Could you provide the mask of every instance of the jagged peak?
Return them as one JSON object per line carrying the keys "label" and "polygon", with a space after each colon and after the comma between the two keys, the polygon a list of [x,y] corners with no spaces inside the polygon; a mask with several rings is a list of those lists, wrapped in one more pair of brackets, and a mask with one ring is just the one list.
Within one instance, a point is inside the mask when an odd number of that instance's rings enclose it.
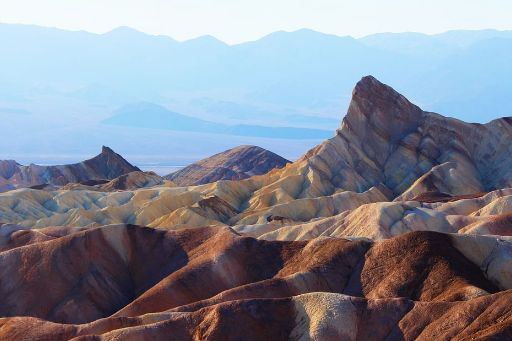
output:
{"label": "jagged peak", "polygon": [[371,75],[363,76],[360,81],[356,85],[353,91],[353,95],[358,94],[365,94],[370,93],[379,94],[384,93],[388,94],[397,95],[398,93],[391,87],[379,81],[378,79]]}
{"label": "jagged peak", "polygon": [[393,88],[381,82],[373,76],[369,75],[362,78],[355,86],[352,93],[352,102],[359,102],[364,101],[376,105],[382,105],[384,104],[405,107],[413,111],[421,111],[421,109],[415,105]]}
{"label": "jagged peak", "polygon": [[116,155],[116,154],[110,147],[106,146],[103,145],[102,148],[101,154],[112,154]]}
{"label": "jagged peak", "polygon": [[102,146],[102,150],[100,154],[91,159],[82,162],[90,165],[94,165],[100,168],[109,174],[107,178],[114,178],[122,174],[127,173],[131,171],[141,171],[138,167],[134,166],[131,164],[119,154],[113,151],[110,147],[106,146]]}
{"label": "jagged peak", "polygon": [[372,131],[391,140],[394,140],[404,135],[403,134],[415,129],[421,120],[423,112],[420,108],[412,103],[391,87],[381,82],[372,76],[364,76],[356,85],[352,94],[352,99],[347,114],[343,120],[341,130],[342,131],[350,130],[357,135],[361,136],[367,136]]}

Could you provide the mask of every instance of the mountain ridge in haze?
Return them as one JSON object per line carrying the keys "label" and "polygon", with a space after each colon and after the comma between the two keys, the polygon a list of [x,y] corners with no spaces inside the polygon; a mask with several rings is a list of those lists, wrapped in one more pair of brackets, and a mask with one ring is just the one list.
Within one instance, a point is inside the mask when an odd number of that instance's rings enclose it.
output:
{"label": "mountain ridge in haze", "polygon": [[[177,97],[177,92],[201,93],[207,97],[225,100],[230,96],[238,103],[255,102],[259,107],[268,109],[271,104],[278,106],[277,114],[286,107],[319,113],[329,113],[331,118],[342,101],[342,97],[363,74],[372,74],[396,86],[427,109],[449,113],[454,107],[443,108],[445,102],[466,100],[473,116],[485,122],[495,117],[482,117],[484,101],[478,98],[478,89],[510,88],[508,71],[493,67],[493,59],[508,55],[511,48],[512,31],[450,31],[443,34],[429,35],[414,33],[393,34],[387,33],[372,35],[357,39],[326,34],[307,29],[290,32],[275,32],[255,41],[232,45],[227,45],[212,37],[199,37],[182,43],[165,36],[154,36],[124,27],[100,35],[84,32],[74,32],[31,26],[0,24],[0,36],[4,43],[3,48],[11,52],[0,57],[5,82],[13,81],[23,88],[27,88],[27,82],[36,80],[42,84],[54,84],[66,92],[88,87],[94,84],[114,89],[128,98],[151,101]],[[498,38],[502,39],[488,46],[492,50],[487,57],[487,63],[477,68],[472,67],[473,58],[467,50],[473,45]],[[440,73],[432,70],[454,71],[448,79],[458,83],[461,91],[468,90],[468,96],[464,97],[458,92],[437,90],[443,80],[428,75]],[[506,111],[512,109],[500,96],[492,97]],[[477,82],[483,83],[475,90],[470,87]],[[494,82],[490,84],[487,75],[494,75]],[[464,115],[458,117],[469,121],[474,120]],[[460,81],[468,73],[473,77]],[[80,63],[81,71],[73,67]]]}
{"label": "mountain ridge in haze", "polygon": [[[276,133],[269,129],[259,129],[265,136],[247,136],[247,126],[288,126],[334,131],[340,114],[346,108],[353,85],[364,75],[371,74],[390,84],[427,111],[438,112],[470,122],[484,123],[497,117],[510,116],[512,104],[507,98],[512,87],[512,67],[508,57],[512,54],[512,39],[507,38],[510,32],[478,31],[449,32],[440,36],[393,34],[363,39],[327,35],[309,30],[277,33],[253,42],[229,46],[208,37],[183,43],[164,37],[156,37],[125,29],[105,35],[16,25],[0,25],[1,52],[0,57],[0,107],[25,110],[33,113],[29,116],[0,113],[4,122],[0,147],[6,158],[23,159],[22,153],[36,155],[90,153],[97,145],[108,144],[128,155],[154,153],[155,159],[170,149],[183,151],[188,157],[187,162],[202,158],[235,145],[254,144],[275,151],[289,159],[294,159],[321,140],[290,140],[286,143],[266,138]],[[224,135],[200,134],[101,124],[116,108],[142,101],[156,103],[181,114],[231,126],[241,125],[236,131],[225,130]],[[88,132],[89,139],[78,143],[72,136]],[[135,134],[148,143],[144,148],[132,141]],[[185,140],[185,149],[174,148],[176,139]],[[207,147],[199,145],[204,138],[213,142]],[[383,50],[378,44],[391,47]],[[392,43],[397,39],[406,43]],[[233,143],[227,144],[225,136]]]}
{"label": "mountain ridge in haze", "polygon": [[331,132],[322,129],[291,127],[244,125],[228,125],[220,123],[208,121],[170,111],[164,107],[153,103],[145,102],[140,102],[124,106],[113,113],[113,116],[102,121],[103,124],[143,128],[162,129],[166,129],[178,131],[184,131],[219,134],[275,138],[286,139],[313,139],[326,138],[330,136]]}

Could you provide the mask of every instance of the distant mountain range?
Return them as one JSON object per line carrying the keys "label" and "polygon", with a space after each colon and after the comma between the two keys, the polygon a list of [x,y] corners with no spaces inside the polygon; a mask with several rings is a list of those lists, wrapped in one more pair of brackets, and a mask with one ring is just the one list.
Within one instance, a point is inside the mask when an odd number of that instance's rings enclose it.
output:
{"label": "distant mountain range", "polygon": [[85,190],[107,192],[157,186],[192,186],[210,183],[221,180],[239,180],[248,178],[255,175],[263,175],[275,168],[283,168],[289,161],[274,153],[257,146],[243,145],[222,152],[194,163],[180,170],[162,177],[152,172],[144,172],[131,164],[110,148],[103,146],[100,154],[90,159],[74,164],[45,166],[33,164],[27,166],[21,165],[14,160],[0,160],[0,193],[21,188],[27,188],[39,190]]}
{"label": "distant mountain range", "polygon": [[[349,102],[353,85],[363,76],[370,74],[395,87],[425,109],[472,122],[486,122],[498,117],[512,115],[512,103],[509,99],[512,86],[512,31],[453,31],[436,35],[413,33],[382,33],[358,39],[325,34],[306,29],[293,32],[276,32],[253,42],[229,45],[209,36],[181,42],[162,36],[153,36],[125,27],[103,34],[96,34],[24,25],[0,24],[0,108],[1,131],[0,158],[33,161],[33,155],[64,154],[68,155],[89,154],[99,145],[106,144],[128,156],[154,153],[154,160],[162,160],[161,155],[177,156],[169,164],[182,165],[241,144],[256,144],[292,160],[326,138],[325,131],[334,131]],[[114,117],[128,107],[141,102],[153,103],[187,118],[187,123],[174,114],[171,120],[153,119],[125,113]],[[180,128],[191,123],[194,135],[188,129],[180,136]],[[78,141],[75,137],[86,132],[89,138]],[[144,145],[133,141],[134,134]]]}
{"label": "distant mountain range", "polygon": [[303,128],[285,127],[274,127],[250,125],[228,125],[204,120],[184,115],[170,111],[162,106],[147,102],[141,102],[135,104],[127,105],[115,111],[113,116],[103,121],[104,124],[142,128],[165,129],[178,131],[208,133],[228,135],[263,137],[287,139],[311,139],[328,138],[333,134],[327,130]]}
{"label": "distant mountain range", "polygon": [[[230,46],[210,36],[180,42],[164,36],[151,36],[126,27],[122,27],[102,35],[23,25],[1,24],[0,83],[1,99],[56,95],[82,99],[91,102],[124,104],[140,100],[159,102],[183,101],[183,96],[190,100],[180,104],[192,112],[210,111],[193,104],[195,98],[236,104],[276,115],[299,113],[339,117],[339,106],[346,105],[351,87],[361,76],[370,74],[393,84],[426,108],[472,121],[484,121],[512,113],[512,103],[503,96],[512,88],[512,31],[453,31],[436,35],[427,35],[416,33],[381,33],[358,39],[325,34],[305,29],[294,32],[275,32],[256,41]],[[217,115],[218,106],[211,104],[211,115]]]}

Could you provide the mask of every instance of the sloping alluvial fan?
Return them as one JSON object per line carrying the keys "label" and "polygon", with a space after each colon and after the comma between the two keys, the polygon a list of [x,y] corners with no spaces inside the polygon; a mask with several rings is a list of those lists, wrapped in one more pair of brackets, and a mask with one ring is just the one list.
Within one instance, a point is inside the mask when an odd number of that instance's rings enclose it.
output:
{"label": "sloping alluvial fan", "polygon": [[[512,340],[512,177],[512,118],[502,118],[486,124],[471,124],[425,112],[373,77],[365,77],[356,85],[348,112],[336,134],[291,164],[279,159],[266,174],[251,176],[268,160],[269,152],[244,146],[206,159],[181,174],[188,188],[149,173],[132,172],[105,183],[70,184],[57,190],[15,189],[0,195],[0,340],[72,340],[433,340]],[[11,165],[3,165],[2,174],[13,173]],[[217,181],[230,171],[240,175]]]}

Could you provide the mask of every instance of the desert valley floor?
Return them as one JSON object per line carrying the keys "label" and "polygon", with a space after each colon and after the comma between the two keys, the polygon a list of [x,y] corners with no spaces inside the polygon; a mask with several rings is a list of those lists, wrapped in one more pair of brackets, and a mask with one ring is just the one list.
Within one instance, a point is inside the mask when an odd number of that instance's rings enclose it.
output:
{"label": "desert valley floor", "polygon": [[97,157],[76,164],[59,166],[23,166],[9,159],[0,162],[0,340],[483,340],[512,340],[512,118],[501,118],[486,124],[472,124],[424,111],[391,88],[368,75],[355,86],[348,111],[335,135],[292,163],[259,147],[243,146],[219,154],[164,177],[138,169],[106,146]]}

